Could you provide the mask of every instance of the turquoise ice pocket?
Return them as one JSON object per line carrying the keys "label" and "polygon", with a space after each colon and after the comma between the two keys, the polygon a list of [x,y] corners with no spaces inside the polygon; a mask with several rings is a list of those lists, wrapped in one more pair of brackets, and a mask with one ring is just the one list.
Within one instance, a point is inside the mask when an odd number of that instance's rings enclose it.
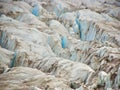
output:
{"label": "turquoise ice pocket", "polygon": [[63,36],[61,39],[62,48],[67,48],[68,44],[68,40],[66,36]]}
{"label": "turquoise ice pocket", "polygon": [[35,5],[32,10],[32,14],[36,16],[39,16],[39,6],[37,5]]}

